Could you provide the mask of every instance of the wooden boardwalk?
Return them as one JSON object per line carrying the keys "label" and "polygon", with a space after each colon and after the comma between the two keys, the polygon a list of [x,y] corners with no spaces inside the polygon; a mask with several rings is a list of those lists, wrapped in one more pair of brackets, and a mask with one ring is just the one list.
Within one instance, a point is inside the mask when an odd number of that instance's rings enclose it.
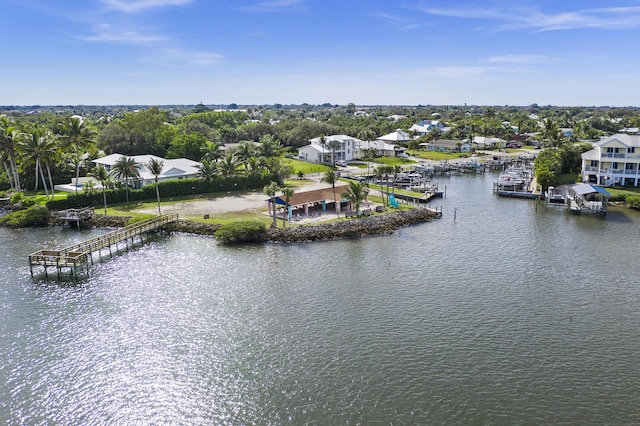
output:
{"label": "wooden boardwalk", "polygon": [[66,271],[72,278],[76,279],[78,270],[84,268],[88,269],[93,262],[93,253],[98,252],[100,256],[101,249],[109,249],[110,257],[112,253],[112,247],[115,246],[117,251],[118,243],[125,242],[128,248],[129,240],[133,243],[136,236],[142,241],[143,235],[159,230],[165,225],[179,219],[177,214],[164,215],[145,220],[108,233],[59,250],[40,250],[28,256],[31,275],[34,276],[34,266],[42,266],[47,277],[48,275],[48,267],[56,268],[58,278],[61,278],[61,274]]}

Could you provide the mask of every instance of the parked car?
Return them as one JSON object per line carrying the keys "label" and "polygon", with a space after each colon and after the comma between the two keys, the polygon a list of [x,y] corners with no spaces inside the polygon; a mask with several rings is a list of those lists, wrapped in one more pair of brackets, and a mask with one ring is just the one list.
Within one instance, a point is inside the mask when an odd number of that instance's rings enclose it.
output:
{"label": "parked car", "polygon": [[506,148],[513,148],[513,149],[517,148],[521,148],[521,145],[515,142],[511,142],[506,145]]}
{"label": "parked car", "polygon": [[399,153],[395,156],[402,158],[408,158],[409,156],[409,155],[403,152]]}
{"label": "parked car", "polygon": [[337,160],[339,161],[336,161],[335,165],[341,167],[346,167],[348,166],[347,162],[341,160]]}

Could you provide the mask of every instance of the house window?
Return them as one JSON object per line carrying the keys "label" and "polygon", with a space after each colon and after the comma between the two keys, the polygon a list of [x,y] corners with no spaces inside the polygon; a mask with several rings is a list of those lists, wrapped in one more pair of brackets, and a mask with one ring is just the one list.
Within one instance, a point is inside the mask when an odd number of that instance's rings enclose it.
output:
{"label": "house window", "polygon": [[635,147],[629,147],[628,149],[628,153],[631,154],[635,153]]}
{"label": "house window", "polygon": [[618,164],[616,161],[614,164],[613,162],[611,167],[613,170],[617,170],[618,168]]}
{"label": "house window", "polygon": [[607,147],[607,151],[605,152],[609,153],[613,153],[614,152],[613,149],[615,148],[611,147]]}
{"label": "house window", "polygon": [[593,167],[598,167],[598,161],[596,160],[591,160],[590,162],[590,166]]}
{"label": "house window", "polygon": [[628,170],[633,170],[635,169],[634,166],[636,164],[632,163],[628,163],[626,164],[625,165],[625,169]]}

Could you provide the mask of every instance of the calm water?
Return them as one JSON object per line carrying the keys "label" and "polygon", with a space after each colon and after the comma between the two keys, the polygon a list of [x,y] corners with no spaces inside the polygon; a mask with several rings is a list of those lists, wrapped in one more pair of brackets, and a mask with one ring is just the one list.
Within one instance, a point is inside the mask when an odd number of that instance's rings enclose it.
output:
{"label": "calm water", "polygon": [[442,220],[402,230],[391,236],[321,243],[222,248],[212,239],[172,234],[93,268],[90,280],[77,285],[35,282],[30,278],[25,255],[45,246],[63,246],[105,231],[81,233],[57,229],[20,231],[0,229],[0,424],[413,424],[640,424],[640,261],[640,214],[614,208],[605,219],[572,216],[525,200],[498,199],[491,193],[491,176],[439,178],[440,188],[447,184],[447,198],[436,203],[445,210]]}

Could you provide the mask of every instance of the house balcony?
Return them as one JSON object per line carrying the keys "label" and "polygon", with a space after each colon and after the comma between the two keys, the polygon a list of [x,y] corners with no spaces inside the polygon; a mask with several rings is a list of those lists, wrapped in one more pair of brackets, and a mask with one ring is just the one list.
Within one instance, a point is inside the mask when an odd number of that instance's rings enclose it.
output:
{"label": "house balcony", "polygon": [[632,169],[625,169],[624,172],[625,175],[637,175],[639,171],[640,170]]}
{"label": "house balcony", "polygon": [[602,169],[598,172],[602,174],[615,175],[620,175],[624,174],[625,170],[623,169]]}
{"label": "house balcony", "polygon": [[590,172],[596,172],[600,171],[598,167],[586,166],[584,169],[585,171]]}
{"label": "house balcony", "polygon": [[609,158],[624,159],[626,156],[626,154],[616,153],[603,153],[602,152],[601,157],[605,158]]}

